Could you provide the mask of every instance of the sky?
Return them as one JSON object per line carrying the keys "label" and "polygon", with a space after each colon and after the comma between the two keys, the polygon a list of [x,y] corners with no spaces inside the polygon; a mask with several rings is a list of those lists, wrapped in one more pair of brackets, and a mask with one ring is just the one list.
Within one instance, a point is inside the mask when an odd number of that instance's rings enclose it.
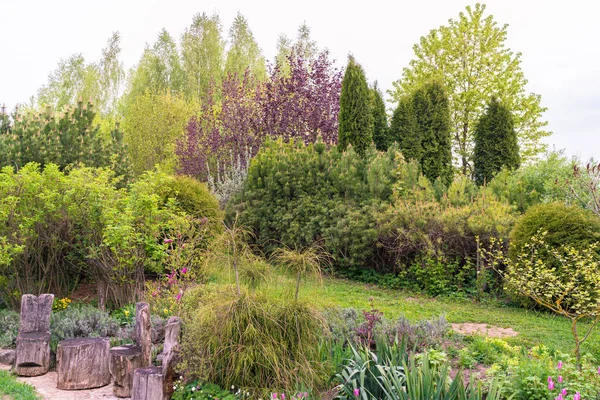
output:
{"label": "sky", "polygon": [[[294,38],[299,25],[306,21],[319,47],[329,49],[338,66],[343,67],[350,52],[362,64],[371,83],[376,80],[384,90],[390,89],[413,57],[413,45],[431,30],[445,24],[474,2],[463,0],[422,0],[417,2],[404,0],[371,0],[366,2],[318,0],[307,0],[288,2],[260,0],[205,0],[201,1],[113,0],[94,1],[56,0],[0,0],[0,104],[5,103],[11,110],[17,102],[27,102],[47,80],[49,73],[55,69],[60,59],[79,52],[90,62],[99,60],[101,51],[113,31],[121,33],[122,59],[127,70],[138,61],[146,44],[153,45],[161,28],[165,28],[178,39],[197,12],[219,13],[226,32],[238,11],[246,17],[257,41],[268,59],[274,59],[278,34],[282,33]],[[522,69],[528,81],[527,91],[542,95],[542,105],[549,108],[544,117],[553,135],[545,140],[550,146],[581,158],[600,157],[600,24],[596,21],[600,11],[600,2],[593,0],[575,0],[569,3],[557,0],[492,0],[485,2],[487,10],[499,24],[509,24],[507,46],[522,55]]]}

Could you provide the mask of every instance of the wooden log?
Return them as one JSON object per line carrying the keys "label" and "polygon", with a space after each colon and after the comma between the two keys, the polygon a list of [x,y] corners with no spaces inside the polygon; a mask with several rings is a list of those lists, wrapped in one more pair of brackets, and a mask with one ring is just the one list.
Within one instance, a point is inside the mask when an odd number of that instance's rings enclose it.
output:
{"label": "wooden log", "polygon": [[151,336],[151,323],[148,303],[140,302],[136,304],[136,313],[135,330],[137,343],[141,349],[142,353],[142,366],[145,367],[150,366],[152,361],[151,356],[152,347]]}
{"label": "wooden log", "polygon": [[111,359],[110,364],[110,372],[113,378],[114,385],[113,390],[114,395],[118,397],[130,397],[133,384],[134,373],[136,369],[143,367],[142,352],[140,347],[135,345],[125,345],[123,346],[115,347],[110,350]]}
{"label": "wooden log", "polygon": [[64,340],[59,343],[57,349],[57,388],[64,390],[90,389],[105,386],[109,384],[111,380],[111,376],[109,370],[109,354],[110,342],[108,338],[78,338]]}
{"label": "wooden log", "polygon": [[147,367],[145,368],[138,368],[135,372],[131,400],[168,400],[163,390],[163,382],[162,367]]}
{"label": "wooden log", "polygon": [[50,365],[50,332],[30,332],[28,333],[21,333],[17,336],[16,343],[16,349],[14,367],[14,371],[17,375],[30,377],[42,375],[48,372]]}
{"label": "wooden log", "polygon": [[174,375],[175,375],[174,368],[179,360],[179,340],[181,332],[181,320],[177,317],[170,317],[165,328],[165,338],[163,350],[162,368],[163,384],[163,393],[166,398],[171,398],[173,393]]}
{"label": "wooden log", "polygon": [[20,320],[19,333],[42,332],[49,331],[50,325],[50,317],[54,295],[50,294],[43,294],[39,296],[35,296],[30,294],[22,295],[20,315]]}

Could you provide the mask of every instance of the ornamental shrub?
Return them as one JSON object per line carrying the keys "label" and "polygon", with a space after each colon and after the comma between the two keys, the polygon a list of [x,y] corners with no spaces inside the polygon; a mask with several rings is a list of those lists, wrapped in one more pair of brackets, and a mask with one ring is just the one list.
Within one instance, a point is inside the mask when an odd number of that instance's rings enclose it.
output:
{"label": "ornamental shrub", "polygon": [[[525,245],[540,231],[545,232],[544,241],[549,247],[556,248],[563,246],[570,246],[580,250],[589,248],[590,244],[600,241],[600,221],[587,211],[578,206],[568,205],[562,202],[554,202],[532,206],[518,220],[510,236],[510,245],[509,255],[514,259],[522,250]],[[555,258],[543,256],[544,261],[556,262]]]}
{"label": "ornamental shrub", "polygon": [[323,142],[306,145],[299,143],[268,140],[250,165],[244,189],[227,205],[228,218],[234,218],[237,213],[241,224],[253,230],[255,243],[268,255],[280,245],[300,249],[317,242],[333,257],[332,267],[339,273],[369,265],[376,269],[382,267],[376,244],[376,216],[381,205],[389,201],[395,179],[396,152],[394,147],[384,153],[376,151],[372,145],[362,158],[351,148],[343,152],[334,146],[328,150]]}

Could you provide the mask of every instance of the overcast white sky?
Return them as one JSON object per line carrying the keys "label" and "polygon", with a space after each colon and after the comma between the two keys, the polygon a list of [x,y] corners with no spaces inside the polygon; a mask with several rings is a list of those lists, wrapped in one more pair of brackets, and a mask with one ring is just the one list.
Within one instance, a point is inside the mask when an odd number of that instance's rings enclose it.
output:
{"label": "overcast white sky", "polygon": [[[161,1],[153,0],[51,0],[0,0],[0,103],[4,102],[11,108],[18,102],[25,102],[46,82],[48,74],[55,69],[59,60],[80,51],[88,61],[97,61],[112,31],[120,31],[122,38],[122,59],[127,70],[137,62],[147,42],[152,44],[163,27],[178,39],[196,12],[219,12],[226,32],[238,10],[246,17],[260,46],[268,59],[274,57],[278,33],[284,33],[293,38],[299,25],[305,20],[319,46],[328,48],[341,67],[350,51],[364,67],[370,81],[378,80],[382,89],[389,89],[413,56],[412,47],[420,37],[458,15],[470,2],[465,0],[393,1],[373,0],[360,2],[317,0],[288,1],[246,0]],[[545,116],[553,134],[547,142],[582,158],[600,155],[600,2],[591,0],[575,0],[571,2],[552,0],[491,0],[486,2],[487,12],[493,14],[497,22],[509,24],[508,46],[514,51],[523,53],[522,67],[529,82],[528,90],[542,95],[542,103],[549,108]]]}

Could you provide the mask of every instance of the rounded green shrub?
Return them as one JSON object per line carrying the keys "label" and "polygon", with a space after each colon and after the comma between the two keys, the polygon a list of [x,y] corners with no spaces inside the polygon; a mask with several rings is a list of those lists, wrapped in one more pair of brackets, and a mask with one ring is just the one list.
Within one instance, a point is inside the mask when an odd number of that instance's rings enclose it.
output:
{"label": "rounded green shrub", "polygon": [[561,202],[553,202],[534,206],[528,209],[518,220],[510,235],[510,257],[514,258],[538,231],[547,232],[544,241],[553,248],[557,248],[561,246],[571,246],[577,249],[585,249],[592,243],[600,241],[600,221],[588,212],[580,207],[572,205],[567,205]]}
{"label": "rounded green shrub", "polygon": [[184,212],[196,218],[207,218],[212,221],[222,220],[223,214],[219,206],[219,202],[211,193],[207,186],[203,183],[191,177],[185,176],[172,176],[171,179],[166,180],[162,195],[165,202],[170,198],[175,199],[177,206]]}

